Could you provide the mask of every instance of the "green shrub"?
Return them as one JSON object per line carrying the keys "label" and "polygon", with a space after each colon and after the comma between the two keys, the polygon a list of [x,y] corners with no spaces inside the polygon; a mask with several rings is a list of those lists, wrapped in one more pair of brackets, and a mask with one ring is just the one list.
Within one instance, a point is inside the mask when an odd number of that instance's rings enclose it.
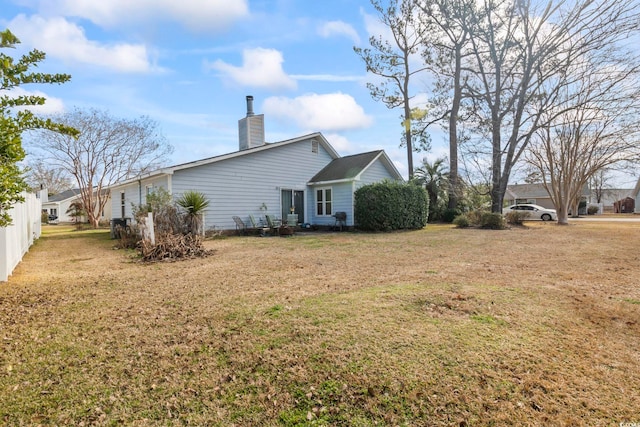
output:
{"label": "green shrub", "polygon": [[505,219],[508,224],[518,225],[522,225],[525,219],[526,220],[530,215],[530,213],[525,211],[510,211],[505,214]]}
{"label": "green shrub", "polygon": [[494,229],[499,230],[505,228],[505,220],[502,214],[489,212],[484,212],[481,217],[481,221],[480,226],[483,228]]}
{"label": "green shrub", "polygon": [[454,221],[455,217],[459,216],[461,214],[460,210],[456,209],[448,208],[443,212],[442,217],[442,221],[447,223],[451,223]]}
{"label": "green shrub", "polygon": [[469,216],[466,214],[462,214],[458,216],[453,220],[453,224],[457,226],[459,228],[466,228],[470,227],[472,223],[470,220]]}
{"label": "green shrub", "polygon": [[597,206],[592,205],[587,208],[587,214],[590,215],[594,215],[598,213],[599,211],[599,207]]}
{"label": "green shrub", "polygon": [[372,184],[361,187],[355,193],[354,220],[359,229],[370,231],[388,231],[404,229],[421,229],[427,224],[429,202],[428,195],[425,189],[412,183],[403,183],[388,181]]}

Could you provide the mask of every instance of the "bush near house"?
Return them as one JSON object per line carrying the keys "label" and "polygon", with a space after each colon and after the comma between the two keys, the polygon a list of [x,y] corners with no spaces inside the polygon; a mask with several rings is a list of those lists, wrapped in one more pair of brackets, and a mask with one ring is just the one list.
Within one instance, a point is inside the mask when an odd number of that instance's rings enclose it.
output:
{"label": "bush near house", "polygon": [[406,229],[420,229],[427,225],[429,202],[428,194],[425,189],[414,184],[384,181],[379,183],[372,184],[359,188],[355,193],[355,206],[354,217],[357,227],[362,230],[371,231],[388,231]]}

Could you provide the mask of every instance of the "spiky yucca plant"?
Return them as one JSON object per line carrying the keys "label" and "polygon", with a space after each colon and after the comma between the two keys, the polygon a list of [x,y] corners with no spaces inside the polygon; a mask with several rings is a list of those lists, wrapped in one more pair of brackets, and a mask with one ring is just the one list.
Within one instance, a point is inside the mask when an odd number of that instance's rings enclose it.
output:
{"label": "spiky yucca plant", "polygon": [[201,216],[209,205],[209,203],[204,194],[196,191],[185,191],[180,198],[176,200],[176,203],[186,211],[186,224],[188,232],[194,234],[199,234],[202,222]]}

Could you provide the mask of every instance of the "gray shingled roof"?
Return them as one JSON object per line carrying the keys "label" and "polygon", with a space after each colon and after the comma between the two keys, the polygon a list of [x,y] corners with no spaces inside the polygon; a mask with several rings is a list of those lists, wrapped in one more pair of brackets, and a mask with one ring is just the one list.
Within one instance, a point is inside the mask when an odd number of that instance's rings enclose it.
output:
{"label": "gray shingled roof", "polygon": [[512,192],[517,198],[548,198],[549,194],[542,184],[536,183],[532,184],[521,184],[509,185],[507,186],[508,190]]}
{"label": "gray shingled roof", "polygon": [[79,189],[70,189],[58,194],[50,196],[48,199],[48,202],[57,202],[69,199],[70,198],[77,196],[81,193]]}
{"label": "gray shingled roof", "polygon": [[383,152],[381,149],[376,151],[348,156],[335,159],[314,176],[309,182],[323,182],[353,179],[363,171],[379,154]]}
{"label": "gray shingled roof", "polygon": [[[514,197],[519,199],[532,198],[550,198],[549,194],[541,183],[535,183],[531,184],[520,184],[508,185],[507,189]],[[582,195],[585,196],[589,195],[589,189],[587,184],[583,188]]]}

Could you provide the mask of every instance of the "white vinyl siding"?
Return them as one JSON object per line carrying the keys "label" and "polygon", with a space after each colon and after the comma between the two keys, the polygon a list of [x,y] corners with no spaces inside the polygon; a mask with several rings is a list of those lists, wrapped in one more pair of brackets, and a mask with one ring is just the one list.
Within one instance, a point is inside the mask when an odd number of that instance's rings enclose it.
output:
{"label": "white vinyl siding", "polygon": [[[193,190],[202,192],[210,203],[205,215],[206,228],[214,227],[218,229],[235,229],[232,216],[237,215],[244,221],[249,222],[248,216],[252,214],[258,219],[267,214],[281,217],[281,189],[304,189],[309,179],[317,173],[333,159],[321,144],[318,153],[312,153],[311,140],[304,140],[299,142],[256,152],[200,166],[176,170],[172,177],[172,190],[175,199],[186,191]],[[316,209],[308,204],[305,208],[305,217]],[[266,210],[260,209],[264,203]]]}
{"label": "white vinyl siding", "polygon": [[124,218],[133,218],[133,207],[146,203],[146,199],[147,191],[154,191],[160,188],[170,191],[168,183],[169,178],[166,174],[139,181],[135,181],[126,185],[120,186],[114,186],[111,190],[111,218],[118,219],[122,218],[122,195],[124,192]]}
{"label": "white vinyl siding", "polygon": [[356,182],[356,187],[359,188],[363,186],[382,181],[386,179],[393,180],[393,178],[387,169],[379,159],[372,163],[362,174],[359,181]]}

